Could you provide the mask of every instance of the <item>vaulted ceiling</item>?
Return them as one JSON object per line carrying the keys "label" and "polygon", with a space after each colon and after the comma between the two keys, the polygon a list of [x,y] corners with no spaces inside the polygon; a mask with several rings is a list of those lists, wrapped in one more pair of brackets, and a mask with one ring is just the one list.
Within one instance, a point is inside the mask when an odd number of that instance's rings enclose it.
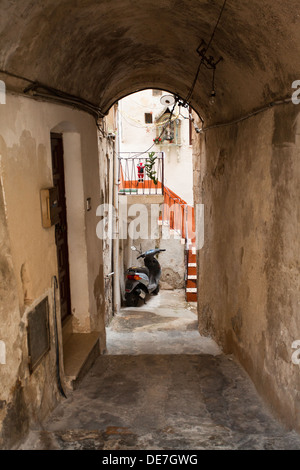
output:
{"label": "vaulted ceiling", "polygon": [[[188,96],[201,58],[196,51],[202,40],[209,42],[225,0],[12,0],[0,0],[1,15],[0,20],[0,69],[47,85],[88,100],[106,112],[117,99],[143,88],[161,88],[177,94],[184,98]],[[212,108],[208,104],[212,86],[212,72],[202,65],[191,99],[194,108],[210,120],[219,121],[233,118],[276,99],[291,95],[291,83],[300,77],[300,13],[299,0],[284,2],[277,0],[228,0],[207,54],[217,61],[221,55],[224,59],[216,66],[215,85],[217,96],[217,105]],[[8,87],[23,89],[27,82],[0,74],[0,78],[6,81]]]}

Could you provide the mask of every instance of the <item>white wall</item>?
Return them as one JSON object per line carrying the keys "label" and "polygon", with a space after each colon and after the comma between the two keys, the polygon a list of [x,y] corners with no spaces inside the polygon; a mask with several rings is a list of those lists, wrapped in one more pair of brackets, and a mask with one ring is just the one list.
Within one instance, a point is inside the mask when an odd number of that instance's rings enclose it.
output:
{"label": "white wall", "polygon": [[[0,185],[3,217],[5,224],[1,224],[0,236],[0,247],[4,254],[2,266],[6,265],[5,285],[9,283],[6,294],[0,298],[0,340],[5,342],[6,352],[6,364],[1,364],[0,399],[6,401],[7,407],[0,411],[0,428],[6,412],[15,408],[13,392],[17,387],[23,397],[25,414],[42,419],[54,405],[56,394],[54,331],[52,321],[52,281],[57,272],[57,261],[54,226],[45,230],[42,225],[40,198],[40,190],[53,186],[50,132],[63,132],[67,213],[70,257],[71,299],[73,315],[73,332],[101,331],[100,347],[105,348],[103,262],[102,243],[96,236],[96,209],[100,202],[101,185],[105,182],[100,181],[97,130],[93,117],[86,113],[68,107],[37,101],[26,97],[7,93],[6,104],[0,106]],[[49,296],[50,314],[51,350],[31,376],[28,369],[28,354],[26,328],[28,312],[44,296]],[[86,212],[86,200],[89,196],[92,202],[92,211]]]}
{"label": "white wall", "polygon": [[[162,92],[162,96],[153,96],[152,90],[146,90],[130,95],[119,101],[119,109],[121,125],[120,131],[121,135],[120,152],[143,152],[147,150],[152,146],[151,151],[165,151],[165,185],[177,194],[189,204],[193,206],[193,177],[192,146],[189,145],[189,120],[179,116],[181,120],[181,146],[174,146],[169,144],[159,145],[153,145],[153,140],[156,136],[155,118],[161,114],[165,108],[160,102],[161,97],[169,92]],[[145,124],[145,113],[153,112],[153,124]],[[188,117],[188,110],[181,107],[181,112],[183,116]],[[178,115],[178,107],[175,107],[174,115]]]}

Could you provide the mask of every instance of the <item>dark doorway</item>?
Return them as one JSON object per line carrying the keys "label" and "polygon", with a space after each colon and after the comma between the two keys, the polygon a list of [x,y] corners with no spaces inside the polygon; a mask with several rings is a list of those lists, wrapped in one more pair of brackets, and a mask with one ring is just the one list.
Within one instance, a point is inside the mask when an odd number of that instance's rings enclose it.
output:
{"label": "dark doorway", "polygon": [[68,235],[65,190],[64,164],[63,155],[63,144],[62,135],[51,133],[51,140],[52,163],[53,179],[53,185],[57,189],[59,212],[59,221],[55,226],[55,238],[57,250],[58,272],[58,280],[60,292],[61,314],[61,318],[63,323],[71,314],[70,280],[69,275]]}

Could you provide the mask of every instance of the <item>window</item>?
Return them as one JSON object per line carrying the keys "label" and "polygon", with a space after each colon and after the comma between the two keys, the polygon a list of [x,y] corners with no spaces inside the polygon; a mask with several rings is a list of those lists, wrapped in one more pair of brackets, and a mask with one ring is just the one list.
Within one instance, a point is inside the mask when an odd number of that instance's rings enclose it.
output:
{"label": "window", "polygon": [[145,113],[145,123],[148,124],[152,124],[153,120],[152,115],[152,113]]}
{"label": "window", "polygon": [[46,297],[29,313],[28,318],[28,330],[27,328],[28,341],[29,367],[31,374],[38,365],[47,352],[50,350],[49,321],[49,308],[48,297]]}

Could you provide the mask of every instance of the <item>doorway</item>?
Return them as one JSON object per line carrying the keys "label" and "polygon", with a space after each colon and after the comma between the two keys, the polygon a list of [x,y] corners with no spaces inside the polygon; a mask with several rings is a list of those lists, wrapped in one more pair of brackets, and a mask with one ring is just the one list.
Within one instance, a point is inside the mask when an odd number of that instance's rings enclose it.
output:
{"label": "doorway", "polygon": [[57,253],[58,275],[58,281],[60,293],[61,319],[63,325],[70,316],[71,312],[70,279],[69,266],[68,233],[65,188],[64,160],[63,143],[62,134],[51,133],[51,149],[52,161],[53,185],[57,190],[59,213],[59,221],[55,226],[55,238]]}

